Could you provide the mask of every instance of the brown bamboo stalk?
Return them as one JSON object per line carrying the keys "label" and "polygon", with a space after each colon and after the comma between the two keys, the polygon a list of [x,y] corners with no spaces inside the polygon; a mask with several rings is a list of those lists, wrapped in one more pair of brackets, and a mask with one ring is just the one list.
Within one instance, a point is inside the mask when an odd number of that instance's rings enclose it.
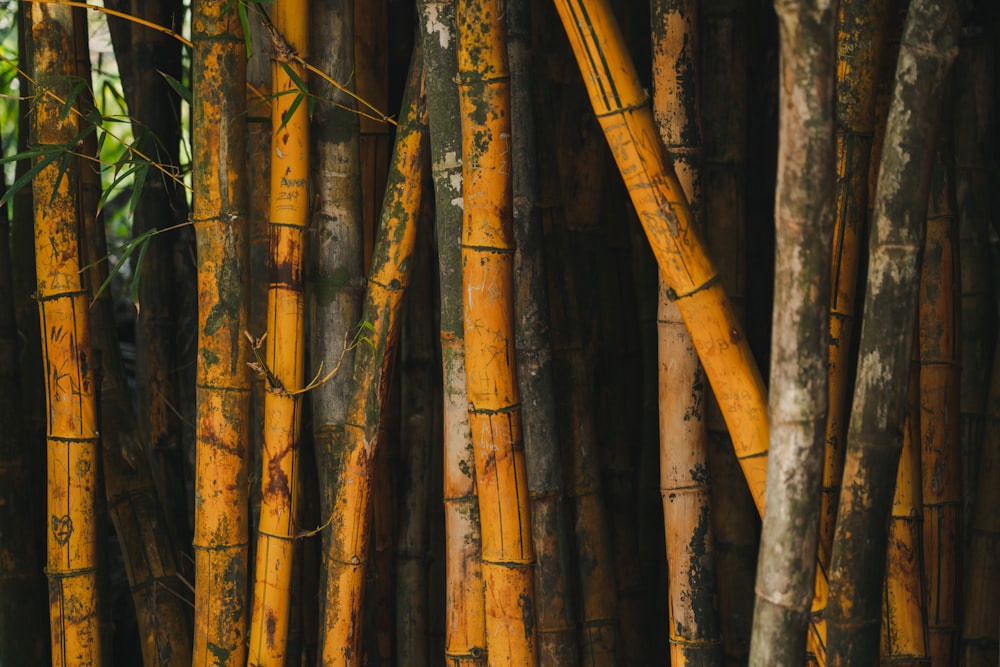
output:
{"label": "brown bamboo stalk", "polygon": [[956,249],[957,221],[954,214],[954,175],[950,112],[946,111],[938,138],[929,196],[927,225],[920,279],[919,328],[920,367],[920,419],[925,582],[927,586],[928,641],[932,666],[939,667],[953,664],[957,661],[962,529],[962,486],[959,419],[960,332]]}
{"label": "brown bamboo stalk", "polygon": [[888,0],[872,2],[845,0],[839,6],[837,34],[836,154],[836,225],[834,231],[831,270],[833,285],[829,310],[829,403],[824,461],[819,551],[821,567],[829,568],[844,459],[844,434],[849,412],[846,401],[849,382],[857,282],[868,209],[868,170],[872,160],[871,143],[874,130],[874,105],[875,87],[888,18]]}
{"label": "brown bamboo stalk", "polygon": [[224,10],[225,2],[195,2],[192,9],[193,67],[192,144],[194,148],[194,190],[192,220],[197,234],[198,278],[198,347],[196,489],[194,545],[195,561],[195,627],[192,665],[242,665],[246,663],[247,595],[247,493],[248,481],[247,448],[250,381],[246,340],[248,303],[242,291],[249,277],[245,148],[245,49],[237,13]]}
{"label": "brown bamboo stalk", "polygon": [[[99,664],[102,659],[102,643],[98,623],[97,545],[99,533],[96,512],[98,468],[97,402],[87,289],[79,250],[78,167],[75,157],[66,152],[61,166],[58,160],[43,168],[34,179],[35,251],[38,302],[44,366],[47,414],[48,487],[47,564],[53,665]],[[79,115],[73,109],[63,110],[75,86],[74,31],[72,8],[47,5],[31,5],[32,77],[35,81],[32,136],[36,145],[67,152],[78,141]]]}
{"label": "brown bamboo stalk", "polygon": [[966,595],[962,642],[962,658],[966,667],[986,667],[996,663],[998,655],[998,635],[1000,631],[1000,607],[995,603],[1000,597],[1000,564],[996,556],[1000,549],[1000,341],[998,341],[994,356],[983,443],[978,467],[977,494],[971,527],[966,585]]}
{"label": "brown bamboo stalk", "polygon": [[[916,286],[932,149],[940,109],[933,102],[940,100],[945,76],[955,53],[959,16],[953,3],[913,0],[904,30],[880,169],[871,236],[865,318],[862,326],[858,372],[843,476],[853,482],[842,489],[831,567],[831,591],[836,591],[827,609],[829,665],[874,664],[879,652],[879,624],[886,543],[883,530],[891,509],[891,479],[896,473],[900,448],[913,322],[916,318]],[[888,328],[901,333],[887,337]]]}
{"label": "brown bamboo stalk", "polygon": [[485,591],[486,643],[490,667],[503,665],[534,666],[538,660],[534,619],[533,548],[514,339],[512,199],[512,180],[510,176],[510,101],[505,18],[492,3],[475,0],[460,0],[457,7],[459,104],[462,127],[463,184],[462,264],[464,339],[469,419],[476,462],[476,477],[482,533],[482,572]]}
{"label": "brown bamboo stalk", "polygon": [[881,632],[881,666],[916,667],[930,664],[927,647],[926,597],[923,582],[923,558],[921,537],[922,509],[920,474],[920,384],[919,347],[914,345],[909,383],[907,412],[904,423],[902,447],[889,521],[886,572],[883,595],[883,612]]}
{"label": "brown bamboo stalk", "polygon": [[364,575],[371,544],[371,506],[374,466],[386,409],[393,356],[398,336],[400,307],[409,281],[410,264],[421,204],[423,175],[426,165],[426,113],[421,58],[416,53],[411,69],[384,203],[380,230],[373,256],[358,335],[353,374],[353,391],[345,425],[344,446],[333,452],[336,483],[332,515],[323,561],[327,574],[323,625],[321,629],[321,659],[325,665],[357,665],[362,659],[362,616]]}
{"label": "brown bamboo stalk", "polygon": [[[711,509],[705,393],[707,383],[696,352],[675,303],[669,298],[669,287],[661,276],[657,319],[659,359],[660,486],[663,506],[668,580],[668,634],[671,665],[717,665],[722,663],[722,648],[714,602],[715,584],[713,537],[709,523]],[[697,221],[701,215],[701,167],[699,21],[698,7],[694,2],[651,2],[653,41],[654,94],[653,105],[661,135]]]}
{"label": "brown bamboo stalk", "polygon": [[549,318],[549,301],[544,260],[534,119],[531,101],[535,79],[532,72],[531,34],[532,26],[529,3],[523,0],[508,3],[508,46],[511,76],[511,149],[513,172],[513,231],[515,244],[514,271],[518,279],[515,284],[515,343],[524,416],[524,441],[531,506],[532,535],[537,561],[534,575],[539,663],[553,667],[578,665],[575,610],[570,594],[569,522],[566,512],[562,454],[558,437]]}

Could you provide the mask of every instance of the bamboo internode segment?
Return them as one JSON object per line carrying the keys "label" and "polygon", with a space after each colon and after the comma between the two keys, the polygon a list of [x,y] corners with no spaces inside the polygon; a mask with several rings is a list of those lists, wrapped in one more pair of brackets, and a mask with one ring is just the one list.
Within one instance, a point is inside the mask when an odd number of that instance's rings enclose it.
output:
{"label": "bamboo internode segment", "polygon": [[248,489],[247,443],[250,387],[249,350],[243,337],[248,323],[248,307],[242,291],[249,278],[249,240],[245,162],[245,47],[237,14],[227,9],[225,2],[194,2],[192,15],[193,57],[193,97],[192,114],[194,158],[193,219],[196,233],[198,264],[198,343],[195,508],[195,621],[193,665],[246,665],[248,523],[247,519]]}
{"label": "bamboo internode segment", "polygon": [[305,347],[303,274],[306,230],[309,225],[309,107],[301,83],[307,75],[302,63],[290,59],[290,51],[306,58],[308,49],[308,4],[306,0],[277,2],[274,17],[276,36],[272,36],[273,48],[271,123],[273,130],[271,141],[268,296],[265,364],[264,429],[261,478],[261,495],[248,661],[252,665],[277,667],[284,664],[289,626],[297,495],[298,461],[302,397],[293,393],[303,388]]}
{"label": "bamboo internode segment", "polygon": [[424,177],[429,166],[426,137],[427,123],[422,61],[418,53],[413,58],[382,211],[382,219],[374,249],[355,354],[352,397],[345,424],[344,447],[334,453],[333,469],[337,484],[331,506],[333,511],[324,564],[329,578],[322,630],[322,664],[346,667],[360,664],[362,654],[363,588],[365,567],[370,557],[371,511],[375,458],[384,417],[381,407],[386,403],[392,364],[400,327],[400,311],[407,286],[422,203]]}
{"label": "bamboo internode segment", "polygon": [[505,20],[494,3],[480,0],[460,0],[457,13],[459,102],[462,127],[463,199],[462,260],[465,358],[469,419],[476,462],[476,476],[482,536],[482,572],[485,586],[487,649],[489,665],[533,666],[537,664],[532,567],[535,560],[530,524],[529,501],[514,346],[512,194],[510,159],[510,109]]}
{"label": "bamboo internode segment", "polygon": [[[64,166],[58,160],[44,167],[34,179],[34,245],[47,412],[46,429],[48,494],[47,561],[53,665],[101,664],[102,647],[99,629],[97,577],[98,526],[95,506],[98,490],[98,456],[96,363],[92,353],[88,291],[81,272],[78,199],[78,169],[74,158],[67,154]],[[78,139],[78,116],[73,109],[64,109],[74,90],[74,32],[72,10],[68,7],[33,4],[31,10],[32,65],[36,94],[33,108],[35,140],[39,146],[53,149],[68,148]]]}

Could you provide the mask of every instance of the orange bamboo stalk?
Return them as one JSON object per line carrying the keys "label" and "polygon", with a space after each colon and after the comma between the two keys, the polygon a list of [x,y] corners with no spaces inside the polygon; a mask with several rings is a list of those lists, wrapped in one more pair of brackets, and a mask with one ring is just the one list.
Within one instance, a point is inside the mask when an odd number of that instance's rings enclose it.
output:
{"label": "orange bamboo stalk", "polygon": [[[47,411],[46,434],[48,457],[48,527],[46,572],[48,577],[53,665],[101,664],[102,643],[98,625],[98,522],[96,512],[98,473],[97,403],[87,290],[81,271],[77,180],[79,167],[68,152],[64,165],[57,160],[41,170],[34,179],[35,259]],[[35,85],[33,137],[37,145],[58,150],[61,145],[68,150],[75,141],[79,128],[77,113],[63,110],[74,86],[74,26],[70,7],[34,4],[30,8],[32,51],[31,67]]]}
{"label": "orange bamboo stalk", "polygon": [[961,517],[962,495],[959,418],[960,337],[957,264],[954,243],[958,226],[954,213],[954,188],[950,131],[950,113],[946,113],[939,136],[932,179],[920,282],[919,327],[920,371],[920,429],[921,441],[924,561],[927,590],[928,638],[931,664],[937,667],[952,665],[957,659],[959,611],[959,589],[963,524]]}
{"label": "orange bamboo stalk", "polygon": [[423,193],[423,179],[427,169],[426,112],[421,58],[417,52],[412,63],[382,213],[382,221],[373,253],[353,369],[353,393],[346,420],[344,446],[333,453],[335,474],[339,480],[332,502],[334,513],[325,552],[326,581],[321,645],[322,664],[346,667],[362,663],[363,584],[370,548],[372,522],[371,515],[375,463],[388,397],[390,373],[399,330],[401,303],[407,287]]}
{"label": "orange bamboo stalk", "polygon": [[247,448],[250,384],[249,351],[243,336],[247,328],[247,301],[242,291],[249,278],[245,146],[245,48],[238,17],[225,1],[198,0],[192,8],[193,66],[193,103],[192,107],[194,186],[192,219],[196,230],[198,267],[198,345],[194,556],[195,560],[195,626],[192,664],[198,667],[209,665],[242,666],[246,664],[248,520],[247,516],[248,482]]}
{"label": "orange bamboo stalk", "polygon": [[308,57],[308,0],[283,0],[274,7],[272,43],[272,118],[270,200],[270,249],[267,324],[264,359],[267,391],[264,397],[264,435],[261,462],[261,493],[248,662],[260,666],[283,666],[287,647],[297,506],[298,456],[302,404],[300,395],[292,394],[303,386],[305,346],[303,272],[306,230],[309,225],[309,129],[308,104],[300,83],[306,79],[306,69],[290,55]]}
{"label": "orange bamboo stalk", "polygon": [[530,526],[530,514],[514,347],[512,195],[509,160],[510,109],[505,20],[493,3],[476,0],[460,0],[456,14],[459,40],[458,61],[459,98],[461,115],[464,192],[462,251],[466,379],[482,534],[482,570],[486,598],[485,615],[489,665],[537,665],[532,568],[535,562]]}
{"label": "orange bamboo stalk", "polygon": [[889,522],[889,532],[883,602],[881,666],[914,667],[929,664],[926,634],[927,621],[922,567],[923,563],[921,538],[922,510],[920,471],[920,432],[919,347],[914,345],[909,386],[909,410],[904,423],[902,448]]}

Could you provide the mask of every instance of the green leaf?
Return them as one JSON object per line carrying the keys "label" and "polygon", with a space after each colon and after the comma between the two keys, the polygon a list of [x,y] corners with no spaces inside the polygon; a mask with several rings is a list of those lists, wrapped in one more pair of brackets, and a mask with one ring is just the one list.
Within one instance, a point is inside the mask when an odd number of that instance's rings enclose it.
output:
{"label": "green leaf", "polygon": [[161,71],[157,70],[157,71],[166,81],[170,86],[180,97],[184,101],[190,105],[192,105],[192,94],[190,88],[186,87],[176,79]]}

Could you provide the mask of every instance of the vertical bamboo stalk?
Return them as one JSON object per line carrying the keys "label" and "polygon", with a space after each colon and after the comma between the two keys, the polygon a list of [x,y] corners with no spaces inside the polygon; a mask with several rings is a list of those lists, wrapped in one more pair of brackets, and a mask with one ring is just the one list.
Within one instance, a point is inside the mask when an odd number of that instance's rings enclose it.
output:
{"label": "vertical bamboo stalk", "polygon": [[415,53],[408,81],[382,213],[382,221],[374,250],[355,351],[351,400],[345,424],[344,446],[332,452],[335,487],[329,539],[325,547],[325,566],[327,573],[321,654],[322,664],[346,667],[362,664],[364,576],[371,545],[371,503],[375,463],[388,399],[391,368],[398,336],[401,305],[408,285],[427,160],[426,129],[422,59]]}
{"label": "vertical bamboo stalk", "polygon": [[[872,664],[877,661],[886,540],[884,529],[891,509],[891,481],[898,467],[911,344],[916,311],[919,254],[922,243],[931,158],[945,76],[954,57],[958,34],[958,12],[954,2],[912,1],[904,30],[879,174],[871,236],[865,318],[862,325],[858,373],[848,434],[844,477],[853,481],[841,491],[830,578],[832,595],[826,613],[829,629],[828,660],[831,665]],[[889,329],[901,333],[887,337]]]}
{"label": "vertical bamboo stalk", "polygon": [[871,146],[874,123],[875,86],[888,16],[888,0],[867,1],[842,0],[838,14],[836,72],[837,83],[836,106],[836,223],[834,230],[831,272],[833,284],[829,309],[829,405],[826,429],[819,549],[821,567],[829,568],[844,459],[844,433],[849,411],[846,403],[849,377],[858,272],[868,208],[868,172],[871,161]]}
{"label": "vertical bamboo stalk", "polygon": [[828,316],[820,314],[830,297],[829,261],[834,221],[834,84],[836,5],[824,0],[800,3],[775,1],[779,21],[780,49],[779,146],[776,203],[776,251],[769,410],[771,421],[767,500],[763,519],[750,665],[800,665],[806,646],[811,601],[825,578],[816,565],[828,388],[826,373]]}
{"label": "vertical bamboo stalk", "polygon": [[515,285],[515,339],[522,403],[524,407],[524,441],[531,506],[532,537],[537,561],[534,576],[539,663],[554,667],[578,665],[577,639],[574,626],[575,610],[570,594],[569,522],[566,515],[562,457],[558,436],[549,317],[549,302],[543,253],[542,222],[538,203],[539,189],[535,139],[536,134],[531,97],[535,81],[532,70],[530,2],[516,0],[508,4],[508,46],[511,75],[511,161],[513,169],[513,231],[515,244],[514,271],[518,279]]}
{"label": "vertical bamboo stalk", "polygon": [[[35,258],[47,411],[46,433],[48,457],[48,540],[46,571],[49,583],[49,601],[53,665],[101,664],[102,643],[98,625],[98,597],[97,586],[98,524],[95,509],[98,485],[97,403],[87,290],[80,260],[80,221],[77,197],[78,165],[69,152],[44,168],[34,178]],[[33,136],[36,146],[68,151],[77,140],[79,118],[73,109],[64,109],[74,86],[74,43],[72,8],[37,4],[31,6],[32,73],[35,83]]]}
{"label": "vertical bamboo stalk", "polygon": [[459,99],[462,125],[463,187],[462,271],[466,382],[482,532],[482,571],[486,597],[485,610],[488,660],[491,667],[503,665],[532,666],[537,664],[533,575],[535,559],[530,528],[530,513],[514,345],[512,195],[510,140],[510,107],[505,18],[494,3],[475,0],[460,0],[456,13],[459,39],[458,60]]}
{"label": "vertical bamboo stalk", "polygon": [[[715,587],[713,537],[709,523],[711,509],[705,393],[707,381],[676,304],[669,298],[669,288],[661,274],[657,320],[659,363],[660,484],[663,508],[668,580],[668,635],[671,665],[721,665],[722,649],[714,603]],[[701,165],[699,16],[696,2],[651,2],[654,84],[653,108],[660,132],[696,221],[701,213]]]}
{"label": "vertical bamboo stalk", "polygon": [[904,423],[902,448],[889,520],[886,571],[883,598],[881,665],[897,667],[916,667],[929,664],[926,633],[926,602],[923,584],[923,564],[921,539],[922,509],[920,474],[920,430],[919,347],[913,346],[908,395],[908,408]]}
{"label": "vertical bamboo stalk", "polygon": [[226,1],[199,1],[192,8],[193,157],[194,171],[193,221],[196,229],[198,265],[198,337],[196,479],[194,548],[195,556],[195,624],[193,665],[238,666],[246,663],[248,522],[247,518],[248,481],[247,448],[250,381],[246,340],[248,305],[243,290],[249,277],[249,231],[247,227],[247,175],[245,169],[245,48],[236,11],[228,11]]}
{"label": "vertical bamboo stalk", "polygon": [[960,342],[957,275],[958,265],[954,244],[957,223],[954,213],[954,176],[950,113],[945,111],[934,160],[920,279],[919,328],[920,374],[920,429],[921,441],[924,563],[927,586],[928,638],[931,664],[938,667],[954,664],[957,656],[962,529],[962,486],[959,419],[959,386]]}
{"label": "vertical bamboo stalk", "polygon": [[421,0],[418,4],[421,43],[424,49],[426,68],[432,164],[434,181],[441,309],[440,318],[443,394],[443,499],[445,522],[445,614],[444,661],[450,667],[470,667],[486,665],[485,602],[480,560],[481,542],[478,505],[475,484],[475,468],[465,389],[464,337],[462,317],[461,253],[460,246],[462,218],[462,154],[458,91],[454,83],[457,69],[457,38],[454,1],[447,0],[440,2]]}

